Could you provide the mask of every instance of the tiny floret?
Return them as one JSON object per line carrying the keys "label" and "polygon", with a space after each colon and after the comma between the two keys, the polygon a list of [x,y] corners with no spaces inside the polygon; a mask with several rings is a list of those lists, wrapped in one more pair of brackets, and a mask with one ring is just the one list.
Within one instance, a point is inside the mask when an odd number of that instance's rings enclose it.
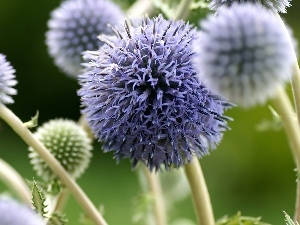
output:
{"label": "tiny floret", "polygon": [[17,84],[17,81],[15,79],[15,71],[14,69],[8,61],[6,61],[6,56],[2,54],[0,54],[0,104],[9,104],[14,103],[14,101],[11,96],[12,95],[16,95],[17,93],[16,89],[12,88]]}
{"label": "tiny floret", "polygon": [[279,12],[285,13],[286,11],[286,7],[288,7],[292,4],[290,4],[291,0],[211,0],[209,4],[209,8],[213,10],[218,10],[221,6],[225,5],[226,6],[230,6],[233,4],[238,3],[242,4],[247,3],[259,4],[266,8],[276,12],[278,11]]}
{"label": "tiny floret", "polygon": [[114,28],[115,37],[101,37],[107,43],[96,52],[87,52],[84,57],[96,59],[86,64],[86,72],[79,76],[81,88],[78,93],[82,101],[83,111],[93,132],[100,142],[103,142],[104,151],[113,151],[118,162],[121,158],[130,158],[132,163],[133,167],[140,161],[144,162],[150,169],[159,169],[162,163],[168,169],[171,165],[178,167],[190,161],[193,153],[200,157],[209,153],[208,148],[213,148],[221,141],[222,131],[227,128],[226,123],[226,118],[223,114],[224,110],[232,106],[214,94],[200,82],[196,75],[191,59],[194,54],[191,50],[191,44],[195,35],[195,29],[181,21],[166,20],[161,16],[152,19],[148,18],[125,22],[124,27]]}
{"label": "tiny floret", "polygon": [[100,34],[110,34],[111,30],[108,25],[115,25],[121,22],[124,18],[124,14],[119,7],[112,2],[107,0],[67,0],[62,2],[60,6],[51,13],[51,17],[48,23],[49,30],[46,34],[46,42],[49,54],[53,57],[56,65],[67,74],[75,78],[81,72],[82,52],[88,50],[97,50],[101,44],[97,37]]}
{"label": "tiny floret", "polygon": [[273,13],[256,4],[235,4],[230,7],[222,7],[217,16],[211,15],[206,19],[201,22],[202,32],[194,43],[194,47],[199,54],[194,61],[201,78],[207,85],[218,93],[237,104],[241,106],[248,107],[258,104],[263,104],[266,100],[274,95],[278,87],[284,84],[285,81],[289,80],[292,72],[292,67],[295,59],[292,41],[285,27]]}
{"label": "tiny floret", "polygon": [[[92,150],[91,141],[86,132],[78,125],[74,121],[63,119],[57,119],[49,121],[42,126],[38,128],[34,134],[36,138],[40,140],[50,152],[61,164],[66,170],[73,178],[78,178],[87,168],[89,164],[92,155],[91,150]],[[29,147],[30,152],[29,156],[31,160],[30,161],[34,169],[38,175],[46,181],[51,181],[56,178],[51,169],[47,165],[31,147]]]}
{"label": "tiny floret", "polygon": [[0,225],[40,225],[44,224],[43,219],[37,214],[29,207],[17,202],[17,201],[10,199],[1,199],[0,197]]}

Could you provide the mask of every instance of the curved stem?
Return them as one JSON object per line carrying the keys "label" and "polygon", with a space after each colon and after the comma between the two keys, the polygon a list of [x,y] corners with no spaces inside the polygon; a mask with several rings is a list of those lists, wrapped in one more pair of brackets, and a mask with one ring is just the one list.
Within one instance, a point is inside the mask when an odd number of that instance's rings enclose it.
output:
{"label": "curved stem", "polygon": [[163,196],[159,179],[159,175],[156,173],[151,173],[145,165],[142,165],[142,168],[146,177],[149,190],[154,200],[154,214],[155,224],[158,225],[167,225],[166,209]]}
{"label": "curved stem", "polygon": [[85,211],[90,218],[92,220],[98,225],[107,225],[106,221],[103,218],[91,201],[75,181],[70,176],[55,158],[45,147],[40,141],[36,139],[32,133],[26,128],[21,120],[10,110],[4,105],[0,103],[0,117],[9,124],[14,131],[30,146],[34,149],[47,164],[64,185],[68,188],[78,202]]}
{"label": "curved stem", "polygon": [[295,163],[298,165],[297,161],[298,162],[300,162],[300,129],[297,122],[295,124],[295,119],[294,110],[288,96],[282,87],[278,89],[278,92],[276,96],[273,100],[273,104],[276,111],[279,115],[280,116],[283,123],[283,126],[290,144],[293,156],[294,156]]}
{"label": "curved stem", "polygon": [[[288,138],[297,168],[298,173],[300,170],[300,137],[300,127],[297,122],[295,124],[294,115],[294,111],[289,99],[285,91],[281,88],[282,89],[279,89],[277,97],[273,100],[274,105],[276,110],[280,116],[283,122],[284,128]],[[300,189],[299,182],[298,180],[297,185],[296,201],[295,210],[295,215],[294,220],[296,221],[300,221],[299,215],[300,199]]]}
{"label": "curved stem", "polygon": [[189,164],[185,165],[185,172],[187,176],[190,186],[195,209],[198,220],[198,224],[201,225],[215,225],[215,222],[213,212],[207,187],[205,181],[204,176],[201,169],[199,161],[197,157],[193,157],[192,161]]}
{"label": "curved stem", "polygon": [[174,15],[174,20],[184,19],[188,16],[190,9],[190,7],[193,2],[193,0],[182,0],[179,5]]}
{"label": "curved stem", "polygon": [[1,180],[11,189],[18,195],[23,202],[30,206],[32,205],[31,196],[31,192],[28,186],[24,180],[21,176],[16,170],[3,160],[0,157],[0,180]]}
{"label": "curved stem", "polygon": [[[291,82],[293,95],[296,112],[298,120],[299,128],[300,126],[300,73],[299,66],[297,60],[297,56],[295,50],[293,52],[295,60],[293,68],[293,74],[291,78]],[[298,179],[297,182],[297,187],[296,196],[295,211],[294,220],[296,221],[300,221],[300,182]],[[277,16],[279,20],[284,28],[285,33],[290,37],[290,44],[292,48],[294,47],[292,37],[291,39],[290,34],[283,21],[278,13],[276,13]],[[299,174],[299,166],[300,162],[298,158],[297,162],[297,171]]]}

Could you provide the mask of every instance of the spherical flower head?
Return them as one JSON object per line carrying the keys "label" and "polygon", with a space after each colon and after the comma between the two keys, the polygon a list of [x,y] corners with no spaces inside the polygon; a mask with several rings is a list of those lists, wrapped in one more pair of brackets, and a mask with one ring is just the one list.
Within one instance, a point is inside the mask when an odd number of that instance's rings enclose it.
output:
{"label": "spherical flower head", "polygon": [[[86,132],[78,125],[74,122],[70,120],[64,119],[56,119],[48,122],[39,127],[35,133],[36,138],[41,141],[50,152],[61,164],[71,176],[75,179],[79,177],[86,169],[88,166],[92,155],[91,150],[92,150],[91,141]],[[40,156],[30,147],[30,152],[29,156],[34,169],[38,175],[46,181],[51,181],[56,178],[52,171]]]}
{"label": "spherical flower head", "polygon": [[14,76],[15,71],[11,65],[7,60],[6,62],[6,56],[2,54],[0,54],[0,104],[7,104],[14,103],[14,101],[11,96],[17,94],[17,93],[16,89],[12,88],[17,84],[17,81],[15,79],[15,74]]}
{"label": "spherical flower head", "polygon": [[218,93],[237,104],[245,107],[249,107],[259,103],[264,103],[268,98],[273,96],[279,86],[289,79],[292,72],[292,66],[294,62],[294,52],[291,38],[283,25],[274,14],[258,5],[247,3],[249,4],[234,4],[231,8],[223,7],[219,12],[217,16],[211,15],[201,23],[202,31],[199,38],[194,42],[195,49],[198,49],[199,54],[194,61],[201,78],[207,85]]}
{"label": "spherical flower head", "polygon": [[68,0],[62,2],[60,6],[51,13],[51,17],[48,23],[49,30],[46,34],[46,42],[49,54],[53,57],[57,66],[67,74],[77,79],[77,75],[81,72],[82,51],[89,50],[97,50],[101,44],[97,37],[100,34],[110,34],[111,30],[107,24],[116,25],[124,19],[124,14],[118,6],[111,2],[106,0]]}
{"label": "spherical flower head", "polygon": [[230,6],[233,4],[238,3],[242,4],[246,3],[250,3],[259,4],[266,8],[276,12],[280,12],[285,13],[286,11],[286,7],[288,7],[292,4],[290,4],[291,0],[211,0],[211,1],[209,4],[209,8],[212,10],[218,10],[221,6],[225,5],[226,6]]}
{"label": "spherical flower head", "polygon": [[223,111],[231,105],[214,94],[206,87],[201,84],[196,75],[191,59],[194,54],[191,50],[191,44],[195,35],[195,30],[189,25],[181,21],[177,22],[165,20],[161,15],[152,19],[146,18],[135,21],[130,24],[126,21],[123,28],[115,28],[116,36],[109,41],[97,52],[87,52],[85,56],[91,58],[97,56],[96,60],[86,64],[86,72],[79,76],[81,88],[78,93],[82,101],[83,111],[94,134],[103,143],[104,151],[114,151],[117,161],[123,158],[130,158],[132,163],[133,167],[140,161],[144,162],[150,169],[159,169],[161,164],[168,168],[172,165],[178,167],[190,161],[194,152],[199,157],[208,154],[208,147],[213,148],[220,142],[226,123]]}
{"label": "spherical flower head", "polygon": [[1,199],[0,197],[0,225],[40,225],[44,224],[44,223],[41,217],[37,214],[30,208],[29,207],[10,199]]}

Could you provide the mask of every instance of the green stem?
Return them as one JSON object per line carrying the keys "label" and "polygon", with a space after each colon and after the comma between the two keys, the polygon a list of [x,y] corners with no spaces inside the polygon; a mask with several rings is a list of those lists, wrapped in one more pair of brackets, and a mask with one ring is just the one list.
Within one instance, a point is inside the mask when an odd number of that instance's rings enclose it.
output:
{"label": "green stem", "polygon": [[142,165],[143,172],[146,177],[149,190],[154,200],[154,205],[153,205],[155,224],[158,225],[167,225],[166,209],[162,192],[159,178],[159,174],[155,173],[151,173],[145,165]]}
{"label": "green stem", "polygon": [[0,157],[0,180],[1,180],[12,190],[18,195],[19,195],[20,199],[28,205],[30,206],[32,205],[31,196],[31,192],[28,186],[22,177],[16,170],[3,160]]}
{"label": "green stem", "polygon": [[154,10],[154,6],[152,2],[152,0],[137,0],[127,11],[127,16],[132,17],[139,17],[144,15],[151,14]]}
{"label": "green stem", "polygon": [[91,201],[79,186],[73,179],[65,170],[55,158],[45,147],[40,141],[36,139],[34,135],[26,128],[21,120],[10,110],[4,105],[0,103],[0,116],[25,142],[27,144],[33,148],[47,164],[64,185],[68,188],[78,202],[85,211],[90,218],[97,225],[107,225],[106,221],[103,218]]}
{"label": "green stem", "polygon": [[179,5],[174,15],[174,20],[184,19],[188,16],[190,9],[191,4],[195,1],[191,0],[182,0]]}
{"label": "green stem", "polygon": [[[294,110],[287,95],[285,91],[284,91],[282,87],[278,92],[277,96],[273,101],[276,110],[280,116],[283,122],[284,128],[291,147],[295,162],[297,166],[297,170],[299,173],[300,169],[300,137],[300,127],[296,121],[295,123],[294,114]],[[299,211],[300,201],[299,197],[300,195],[300,191],[299,180],[297,183],[297,191],[294,220],[299,222]]]}
{"label": "green stem", "polygon": [[185,166],[185,172],[187,176],[190,186],[195,209],[198,220],[198,224],[201,225],[215,225],[215,222],[211,203],[204,177],[199,161],[197,157],[194,157],[190,163],[186,165]]}
{"label": "green stem", "polygon": [[[297,60],[297,56],[295,50],[293,52],[295,60],[293,68],[293,74],[291,78],[291,82],[293,95],[296,113],[297,115],[299,127],[300,127],[300,73],[299,66]],[[297,181],[297,189],[296,196],[295,211],[294,220],[296,221],[300,221],[300,181]],[[292,48],[294,47],[292,37],[291,39],[290,34],[283,21],[278,13],[276,13],[276,15],[284,28],[285,33],[290,37],[290,44]],[[300,164],[299,157],[296,162],[297,166],[297,172],[299,173]]]}

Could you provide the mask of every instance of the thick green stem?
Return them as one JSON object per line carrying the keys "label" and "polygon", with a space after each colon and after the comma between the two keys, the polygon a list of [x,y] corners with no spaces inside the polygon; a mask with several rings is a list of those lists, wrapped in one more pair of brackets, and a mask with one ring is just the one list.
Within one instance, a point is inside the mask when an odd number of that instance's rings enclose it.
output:
{"label": "thick green stem", "polygon": [[205,180],[201,168],[199,161],[197,157],[194,157],[191,162],[185,166],[185,172],[187,176],[190,186],[195,209],[198,220],[198,224],[201,225],[215,225],[215,223],[212,206],[211,204],[209,195]]}
{"label": "thick green stem", "polygon": [[191,0],[182,0],[179,5],[174,15],[174,20],[184,19],[188,16],[190,9],[191,4],[195,1]]}
{"label": "thick green stem", "polygon": [[11,126],[11,127],[25,142],[27,144],[33,148],[47,164],[64,185],[68,188],[80,205],[85,211],[92,221],[97,225],[107,225],[106,222],[87,196],[79,186],[73,179],[65,170],[55,158],[45,147],[40,141],[36,139],[32,133],[26,128],[21,120],[10,110],[4,105],[0,103],[0,116],[5,122]]}
{"label": "thick green stem", "polygon": [[154,215],[155,223],[157,225],[167,225],[166,209],[164,200],[162,192],[159,178],[159,174],[155,173],[151,173],[145,165],[142,165],[142,168],[146,177],[149,190],[154,200],[153,211],[154,209],[153,217]]}
{"label": "thick green stem", "polygon": [[23,202],[30,206],[31,206],[31,192],[28,186],[22,177],[16,170],[3,160],[0,157],[0,180],[1,180],[12,190],[18,195]]}

